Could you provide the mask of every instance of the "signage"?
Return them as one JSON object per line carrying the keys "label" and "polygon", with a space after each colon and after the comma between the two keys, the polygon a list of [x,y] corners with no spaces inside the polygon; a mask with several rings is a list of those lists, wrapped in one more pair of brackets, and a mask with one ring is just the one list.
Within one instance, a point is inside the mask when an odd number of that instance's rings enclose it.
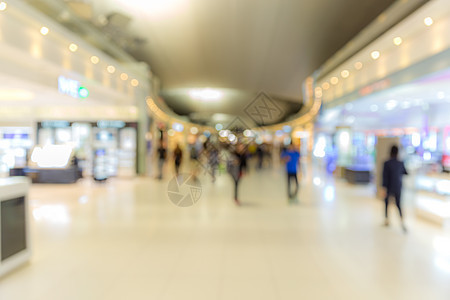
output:
{"label": "signage", "polygon": [[100,128],[122,128],[126,126],[125,122],[121,121],[107,120],[97,121],[97,127]]}
{"label": "signage", "polygon": [[58,121],[54,120],[56,121],[45,121],[41,122],[41,127],[44,128],[59,128],[70,127],[70,123],[67,121]]}
{"label": "signage", "polygon": [[79,98],[84,99],[88,97],[89,93],[88,89],[82,86],[81,86],[80,82],[72,79],[67,78],[63,76],[59,76],[58,79],[58,91],[63,94],[68,95],[74,98]]}
{"label": "signage", "polygon": [[4,133],[3,136],[4,139],[27,139],[29,138],[29,134],[25,133]]}

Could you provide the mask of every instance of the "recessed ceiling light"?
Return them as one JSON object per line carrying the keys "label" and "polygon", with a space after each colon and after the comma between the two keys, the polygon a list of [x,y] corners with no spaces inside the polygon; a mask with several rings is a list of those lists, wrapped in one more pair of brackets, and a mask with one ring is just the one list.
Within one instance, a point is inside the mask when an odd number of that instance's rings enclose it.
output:
{"label": "recessed ceiling light", "polygon": [[139,81],[137,79],[133,79],[131,80],[131,84],[133,87],[137,87],[139,85]]}
{"label": "recessed ceiling light", "polygon": [[376,60],[377,59],[380,57],[380,52],[378,51],[374,51],[370,53],[372,54],[371,55],[372,59]]}
{"label": "recessed ceiling light", "polygon": [[110,65],[107,67],[107,71],[112,74],[115,72],[116,68],[114,66]]}
{"label": "recessed ceiling light", "polygon": [[41,34],[45,36],[46,35],[49,33],[49,29],[48,28],[44,26],[45,27],[41,27],[40,32]]}
{"label": "recessed ceiling light", "polygon": [[393,43],[397,46],[399,46],[402,42],[402,38],[400,37],[396,37],[393,39]]}
{"label": "recessed ceiling light", "polygon": [[125,81],[126,80],[128,79],[128,75],[125,73],[121,73],[120,78]]}
{"label": "recessed ceiling light", "polygon": [[91,59],[90,59],[93,64],[98,64],[99,62],[99,58],[96,56],[91,56]]}
{"label": "recessed ceiling light", "polygon": [[360,70],[363,66],[362,62],[356,62],[354,65],[354,66],[356,70]]}
{"label": "recessed ceiling light", "polygon": [[348,70],[344,70],[341,72],[341,76],[344,78],[348,78],[350,74]]}
{"label": "recessed ceiling light", "polygon": [[433,23],[433,19],[430,17],[426,17],[424,20],[424,24],[427,26],[431,26]]}
{"label": "recessed ceiling light", "polygon": [[78,45],[77,45],[73,43],[72,42],[69,46],[69,50],[72,52],[76,52],[78,49]]}
{"label": "recessed ceiling light", "polygon": [[339,80],[335,75],[333,78],[332,76],[330,80],[331,84],[336,85],[339,81]]}
{"label": "recessed ceiling light", "polygon": [[396,108],[398,104],[397,100],[390,100],[386,103],[385,108],[386,106],[386,110],[391,110],[395,109],[395,106]]}
{"label": "recessed ceiling light", "polygon": [[0,4],[0,11],[2,11],[6,10],[7,6],[7,3],[3,1],[1,1]]}
{"label": "recessed ceiling light", "polygon": [[328,82],[324,82],[322,85],[322,87],[325,91],[326,90],[330,88],[330,84]]}

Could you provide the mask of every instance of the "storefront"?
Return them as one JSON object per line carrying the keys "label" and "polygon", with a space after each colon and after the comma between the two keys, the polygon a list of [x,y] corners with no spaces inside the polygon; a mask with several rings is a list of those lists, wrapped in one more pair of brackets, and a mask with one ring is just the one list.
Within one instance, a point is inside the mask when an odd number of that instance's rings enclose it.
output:
{"label": "storefront", "polygon": [[[0,110],[0,170],[1,176],[27,167],[33,169],[55,168],[62,162],[54,163],[32,160],[33,153],[45,154],[45,146],[66,146],[71,149],[66,163],[62,168],[66,168],[76,161],[85,176],[92,176],[101,172],[103,177],[118,176],[132,176],[145,173],[146,161],[146,136],[148,129],[148,117],[145,99],[151,94],[150,73],[146,67],[130,58],[126,61],[119,62],[88,44],[59,24],[37,12],[23,3],[16,3],[9,7],[0,20]],[[7,29],[11,26],[15,26],[15,35],[9,35]],[[44,25],[47,30],[44,35],[41,30]]]}
{"label": "storefront", "polygon": [[[425,22],[420,12],[414,13],[366,47],[355,51],[353,56],[337,65],[325,67],[327,74],[322,74],[315,87],[316,94],[320,94],[324,102],[323,109],[316,125],[318,133],[322,135],[321,140],[316,140],[315,155],[325,157],[335,154],[337,165],[346,168],[353,165],[364,165],[370,172],[377,189],[381,191],[381,173],[384,160],[388,158],[390,147],[394,144],[400,145],[400,158],[404,160],[409,174],[405,179],[407,189],[414,192],[417,215],[442,224],[450,222],[450,179],[448,171],[448,157],[450,142],[448,138],[450,123],[449,115],[450,107],[450,90],[448,82],[450,75],[450,38],[444,29],[450,25],[450,17],[434,2],[430,2],[426,8],[433,16],[433,22]],[[397,44],[392,42],[392,36],[397,36]]]}

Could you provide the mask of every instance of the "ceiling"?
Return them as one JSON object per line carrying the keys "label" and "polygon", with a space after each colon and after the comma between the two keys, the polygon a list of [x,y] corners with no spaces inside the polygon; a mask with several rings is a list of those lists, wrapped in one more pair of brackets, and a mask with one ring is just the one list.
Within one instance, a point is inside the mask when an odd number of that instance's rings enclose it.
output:
{"label": "ceiling", "polygon": [[[302,97],[302,82],[325,62],[330,57],[395,1],[391,0],[302,0],[267,0],[253,1],[231,0],[101,0],[65,1],[79,17],[88,20],[99,27],[126,50],[139,60],[147,62],[161,81],[161,95],[170,107],[179,114],[188,115],[193,119],[200,113],[212,115],[218,113],[234,115],[240,115],[245,107],[262,91],[284,107],[284,118],[301,109]],[[217,102],[196,102],[189,94],[190,88],[222,88],[223,96]]]}

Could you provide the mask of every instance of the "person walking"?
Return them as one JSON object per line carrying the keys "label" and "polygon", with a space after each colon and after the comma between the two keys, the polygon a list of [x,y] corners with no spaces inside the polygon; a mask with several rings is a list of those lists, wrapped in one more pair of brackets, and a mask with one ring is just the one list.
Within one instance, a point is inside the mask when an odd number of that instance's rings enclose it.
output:
{"label": "person walking", "polygon": [[162,180],[163,174],[163,168],[165,160],[166,160],[167,154],[166,148],[164,146],[162,142],[161,142],[157,150],[158,160],[158,179],[161,180]]}
{"label": "person walking", "polygon": [[[299,189],[299,184],[297,175],[298,169],[300,162],[300,153],[296,150],[294,145],[291,143],[287,149],[282,154],[282,159],[286,162],[287,182],[288,194],[289,200],[295,200]],[[294,192],[291,191],[291,181],[294,180],[295,188]]]}
{"label": "person walking", "polygon": [[229,173],[232,177],[234,181],[234,200],[237,205],[241,205],[238,197],[238,193],[239,183],[245,171],[247,164],[247,153],[245,148],[243,144],[238,143],[235,148],[236,150],[231,152],[231,156],[230,159],[227,163],[227,169]]}
{"label": "person walking", "polygon": [[175,172],[177,176],[179,175],[179,171],[181,163],[182,163],[182,159],[183,153],[179,145],[180,144],[177,144],[173,154],[174,155],[175,171]]}
{"label": "person walking", "polygon": [[405,233],[408,231],[404,223],[403,215],[401,207],[402,176],[408,174],[402,161],[398,160],[398,153],[399,149],[396,145],[392,145],[390,152],[390,159],[384,163],[382,178],[382,185],[385,189],[385,220],[384,225],[389,227],[388,211],[389,199],[392,195],[395,199],[395,202],[398,209],[402,228]]}
{"label": "person walking", "polygon": [[208,162],[209,168],[212,178],[212,182],[215,182],[216,178],[216,171],[218,167],[219,163],[219,151],[216,145],[210,144],[208,154]]}

